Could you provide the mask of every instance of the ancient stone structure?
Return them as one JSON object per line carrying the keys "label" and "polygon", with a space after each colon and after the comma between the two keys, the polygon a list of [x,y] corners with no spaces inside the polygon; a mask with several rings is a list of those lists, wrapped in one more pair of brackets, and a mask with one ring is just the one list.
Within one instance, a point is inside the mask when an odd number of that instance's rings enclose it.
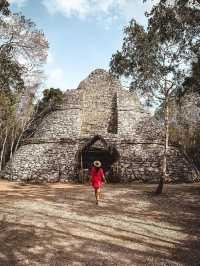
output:
{"label": "ancient stone structure", "polygon": [[[123,89],[118,80],[116,80],[108,73],[104,70],[98,69],[93,72],[84,80],[80,84],[76,90],[70,90],[66,92],[64,102],[60,108],[46,116],[39,126],[33,138],[23,143],[15,154],[13,162],[9,162],[2,174],[6,178],[13,180],[58,181],[77,180],[81,180],[90,167],[92,162],[96,159],[101,160],[105,171],[109,173],[109,180],[117,182],[128,182],[134,180],[154,181],[158,179],[162,173],[163,137],[162,129],[157,120],[144,110],[135,94]],[[168,165],[169,179],[186,181],[191,179],[193,175],[193,171],[190,165],[176,147],[170,146],[168,157],[169,161]]]}

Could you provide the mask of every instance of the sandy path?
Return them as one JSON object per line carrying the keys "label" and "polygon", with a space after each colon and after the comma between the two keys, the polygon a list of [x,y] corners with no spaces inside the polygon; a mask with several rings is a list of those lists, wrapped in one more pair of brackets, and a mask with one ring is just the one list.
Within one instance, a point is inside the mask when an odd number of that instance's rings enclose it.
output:
{"label": "sandy path", "polygon": [[80,185],[66,185],[61,184],[51,185],[29,185],[23,186],[19,184],[0,181],[0,265],[4,266],[27,265],[57,266],[72,265],[124,265],[159,265],[183,265],[200,266],[200,184],[188,185],[168,185],[164,195],[155,198],[150,192],[154,190],[154,185],[108,185],[104,188],[102,201],[99,207],[95,205],[91,187]]}

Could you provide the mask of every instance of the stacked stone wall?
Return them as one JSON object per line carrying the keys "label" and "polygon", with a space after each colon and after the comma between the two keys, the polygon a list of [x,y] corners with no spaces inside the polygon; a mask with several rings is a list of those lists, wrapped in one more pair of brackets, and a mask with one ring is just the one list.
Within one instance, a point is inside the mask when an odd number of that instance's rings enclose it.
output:
{"label": "stacked stone wall", "polygon": [[137,125],[147,114],[142,109],[138,99],[134,93],[124,90],[120,88],[118,91],[117,95],[118,119],[118,134],[123,135],[133,135],[135,132]]}
{"label": "stacked stone wall", "polygon": [[119,85],[118,82],[113,79],[106,71],[101,70],[97,70],[91,74],[87,79],[80,84],[79,88],[83,90],[82,107],[82,114],[81,119],[82,123],[81,128],[81,133],[84,134],[90,133],[91,134],[96,133],[101,134],[105,134],[110,131],[112,133],[112,128],[116,128],[118,126],[113,124],[114,108],[116,108],[113,103],[113,99],[115,98],[117,93],[117,89]]}
{"label": "stacked stone wall", "polygon": [[[148,182],[157,182],[162,174],[162,170],[163,154],[164,145],[157,144],[153,143],[128,143],[118,145],[118,150],[120,154],[120,159],[118,163],[118,172],[119,178],[121,182],[127,182],[137,180],[142,180]],[[190,182],[194,180],[194,174],[192,169],[190,165],[184,157],[182,156],[177,148],[170,146],[167,164],[168,174],[167,182],[172,182],[176,181],[183,182]]]}
{"label": "stacked stone wall", "polygon": [[[152,181],[157,181],[162,174],[162,165],[164,138],[162,127],[158,122],[142,109],[137,97],[133,94],[121,88],[119,82],[103,70],[96,70],[85,80],[81,82],[78,89],[66,92],[64,102],[58,110],[46,116],[38,128],[34,136],[20,147],[14,156],[13,162],[9,162],[1,175],[10,180],[29,180],[54,182],[72,179],[77,180],[80,170],[80,162],[77,161],[77,156],[84,145],[96,135],[101,136],[96,144],[100,147],[102,139],[112,146],[116,148],[120,156],[119,160],[113,164],[113,172],[116,178],[120,182],[127,182],[135,180]],[[176,147],[171,146],[169,151],[168,162],[169,181],[191,181],[194,177],[192,169],[190,165]]]}
{"label": "stacked stone wall", "polygon": [[[5,169],[3,174],[5,178],[12,180],[44,181],[51,182],[70,180],[77,180],[81,169],[76,166],[81,163],[77,161],[77,154],[80,150],[90,138],[75,139],[65,139],[65,141],[37,143],[38,140],[32,140],[29,144],[21,146],[15,155],[12,165],[8,164]],[[114,178],[120,182],[130,182],[136,180],[142,180],[148,182],[157,182],[162,174],[163,143],[138,142],[138,139],[121,139],[117,137],[112,137],[109,135],[105,135],[104,137],[107,143],[115,146],[120,155],[119,160],[114,165]],[[194,174],[190,165],[176,147],[170,146],[168,161],[168,169],[169,177],[167,181],[183,181],[188,182],[193,180]],[[96,145],[101,146],[101,143],[93,143]]]}
{"label": "stacked stone wall", "polygon": [[51,113],[44,118],[42,122],[38,127],[37,131],[35,135],[35,138],[51,139],[52,138],[61,138],[69,136],[75,136],[80,135],[81,125],[81,108],[80,97],[79,92],[74,90],[75,91],[68,91],[65,95],[64,103],[58,110]]}
{"label": "stacked stone wall", "polygon": [[41,182],[40,181],[54,182],[67,180],[74,179],[74,170],[75,160],[74,160],[78,145],[72,141],[68,143],[58,143],[60,142],[37,144],[35,143],[21,146],[15,155],[11,167],[11,162],[7,165],[3,172],[3,176],[8,179],[16,181],[22,180],[27,181]]}

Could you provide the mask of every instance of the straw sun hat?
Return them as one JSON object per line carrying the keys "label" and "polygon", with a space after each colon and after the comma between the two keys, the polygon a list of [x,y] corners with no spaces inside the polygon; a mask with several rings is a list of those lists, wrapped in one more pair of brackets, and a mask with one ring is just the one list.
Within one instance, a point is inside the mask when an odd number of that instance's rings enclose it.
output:
{"label": "straw sun hat", "polygon": [[99,161],[94,161],[94,163],[93,163],[95,167],[101,167],[101,162]]}

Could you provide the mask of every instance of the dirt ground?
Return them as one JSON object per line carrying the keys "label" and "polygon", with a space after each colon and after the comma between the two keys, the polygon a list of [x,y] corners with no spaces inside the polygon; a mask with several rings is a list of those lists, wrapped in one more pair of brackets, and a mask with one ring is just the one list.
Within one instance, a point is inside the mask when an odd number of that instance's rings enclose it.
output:
{"label": "dirt ground", "polygon": [[27,265],[58,266],[75,265],[96,266],[154,265],[158,266],[167,265],[183,265],[200,266],[200,184],[166,185],[163,195],[156,197],[150,192],[155,189],[155,185],[138,184],[126,185],[106,185],[103,190],[101,205],[96,207],[92,189],[86,185],[59,184],[41,185],[25,185],[0,181],[0,265],[5,266]]}

